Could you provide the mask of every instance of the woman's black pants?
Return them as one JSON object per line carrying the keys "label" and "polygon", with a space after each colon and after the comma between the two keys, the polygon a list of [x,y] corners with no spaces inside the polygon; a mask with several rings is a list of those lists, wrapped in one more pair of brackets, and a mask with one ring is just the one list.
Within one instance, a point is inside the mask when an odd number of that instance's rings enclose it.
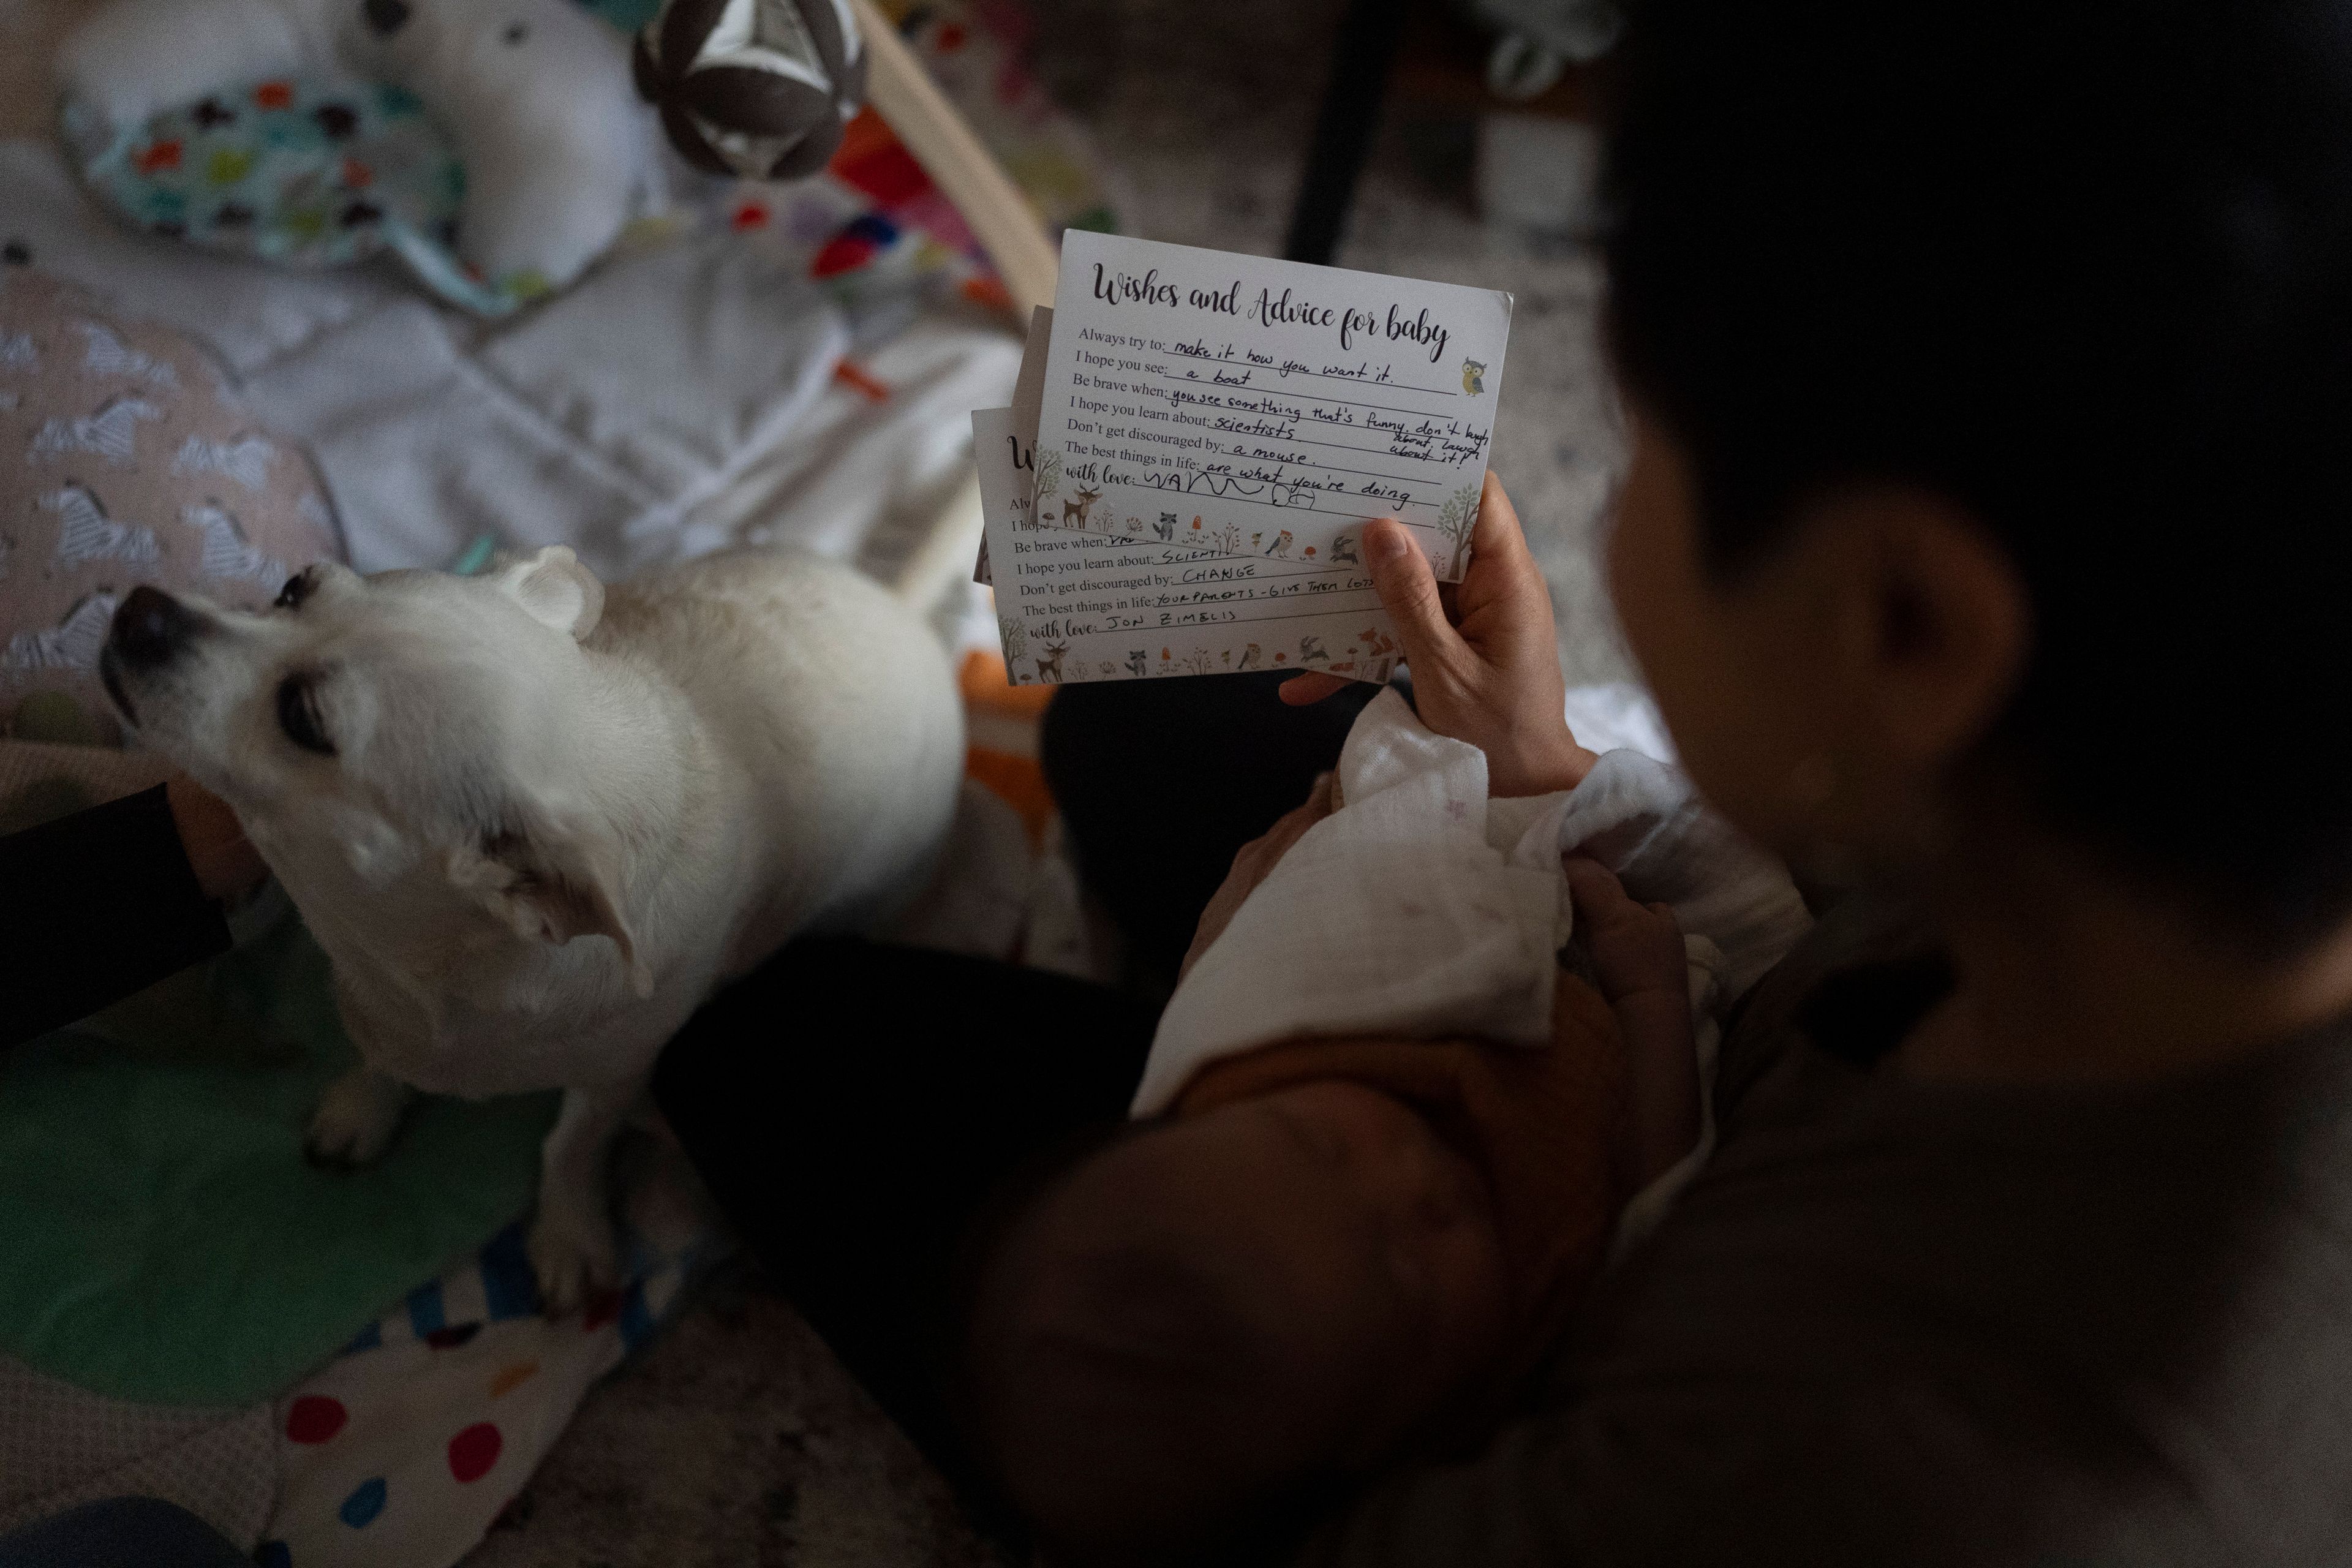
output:
{"label": "woman's black pants", "polygon": [[1165,994],[1200,914],[1240,847],[1307,796],[1316,773],[1334,766],[1349,725],[1377,689],[1352,689],[1308,709],[1282,705],[1270,678],[1225,677],[1062,688],[1045,717],[1040,752],[1087,888],[1126,937],[1138,990],[1114,990],[1045,973],[944,953],[836,938],[801,940],[709,1002],[667,1047],[654,1082],[658,1102],[734,1226],[852,1372],[969,1498],[988,1512],[985,1476],[957,1439],[948,1397],[960,1289],[978,1237],[1030,1182],[1126,1114],[1157,1020],[1148,995]]}

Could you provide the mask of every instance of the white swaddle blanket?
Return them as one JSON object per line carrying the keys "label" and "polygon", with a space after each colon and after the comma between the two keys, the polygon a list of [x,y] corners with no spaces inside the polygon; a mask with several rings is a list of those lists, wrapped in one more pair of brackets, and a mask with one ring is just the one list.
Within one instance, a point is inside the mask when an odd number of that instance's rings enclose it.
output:
{"label": "white swaddle blanket", "polygon": [[[1672,905],[1686,938],[1703,1070],[1709,1072],[1722,1015],[1808,930],[1811,920],[1784,868],[1704,806],[1680,771],[1632,748],[1607,752],[1577,789],[1546,796],[1489,800],[1484,753],[1429,731],[1393,688],[1369,704],[1349,733],[1337,770],[1344,806],[1311,828],[1273,869],[1179,987],[1163,1015],[1132,1110],[1139,1118],[1164,1111],[1196,1071],[1220,1058],[1306,1035],[1475,1036],[1525,1048],[1548,1045],[1558,953],[1572,935],[1573,915],[1560,855],[1582,847],[1618,875],[1633,899]],[[1660,1208],[1678,1182],[1672,1173],[1639,1202]],[[1711,1117],[1699,1151],[1685,1166],[1694,1168],[1711,1142]]]}

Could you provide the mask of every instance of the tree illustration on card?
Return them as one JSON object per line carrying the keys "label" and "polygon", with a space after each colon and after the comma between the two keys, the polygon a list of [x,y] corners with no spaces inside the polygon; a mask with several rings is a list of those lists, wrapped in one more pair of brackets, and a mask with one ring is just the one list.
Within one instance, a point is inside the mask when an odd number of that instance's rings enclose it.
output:
{"label": "tree illustration on card", "polygon": [[1469,484],[1459,489],[1447,498],[1440,510],[1436,525],[1438,531],[1451,542],[1450,563],[1444,575],[1457,578],[1464,568],[1464,559],[1479,514],[1482,484]]}
{"label": "tree illustration on card", "polygon": [[1059,448],[1040,447],[1035,451],[1035,485],[1031,520],[1033,526],[1041,526],[1045,520],[1046,500],[1057,494],[1063,472],[1063,454]]}

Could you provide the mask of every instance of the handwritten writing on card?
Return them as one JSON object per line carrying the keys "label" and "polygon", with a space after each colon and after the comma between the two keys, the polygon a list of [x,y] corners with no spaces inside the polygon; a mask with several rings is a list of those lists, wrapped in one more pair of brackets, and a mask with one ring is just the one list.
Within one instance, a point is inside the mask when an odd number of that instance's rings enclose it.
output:
{"label": "handwritten writing on card", "polygon": [[1227,556],[1315,565],[1348,564],[1366,520],[1392,516],[1417,531],[1441,578],[1459,580],[1475,525],[1501,381],[1512,301],[1507,294],[1073,231],[1066,236],[1039,416],[1033,490],[1039,521],[1060,529],[1169,541],[1180,534]]}
{"label": "handwritten writing on card", "polygon": [[973,428],[1000,630],[1011,679],[1017,684],[1125,679],[1271,669],[1318,669],[1362,679],[1384,680],[1394,668],[1399,647],[1367,574],[1236,558],[1153,533],[1129,537],[1062,529],[1039,519],[1022,465],[1028,460],[1011,410],[975,411]]}

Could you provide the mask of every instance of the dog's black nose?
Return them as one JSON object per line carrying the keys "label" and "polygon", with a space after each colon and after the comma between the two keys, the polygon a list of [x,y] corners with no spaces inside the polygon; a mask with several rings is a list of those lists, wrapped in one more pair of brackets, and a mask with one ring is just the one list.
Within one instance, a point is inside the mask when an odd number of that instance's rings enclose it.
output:
{"label": "dog's black nose", "polygon": [[152,668],[167,661],[193,640],[205,626],[202,617],[165,593],[150,585],[140,585],[130,594],[117,610],[110,626],[107,647],[126,665],[135,668]]}

